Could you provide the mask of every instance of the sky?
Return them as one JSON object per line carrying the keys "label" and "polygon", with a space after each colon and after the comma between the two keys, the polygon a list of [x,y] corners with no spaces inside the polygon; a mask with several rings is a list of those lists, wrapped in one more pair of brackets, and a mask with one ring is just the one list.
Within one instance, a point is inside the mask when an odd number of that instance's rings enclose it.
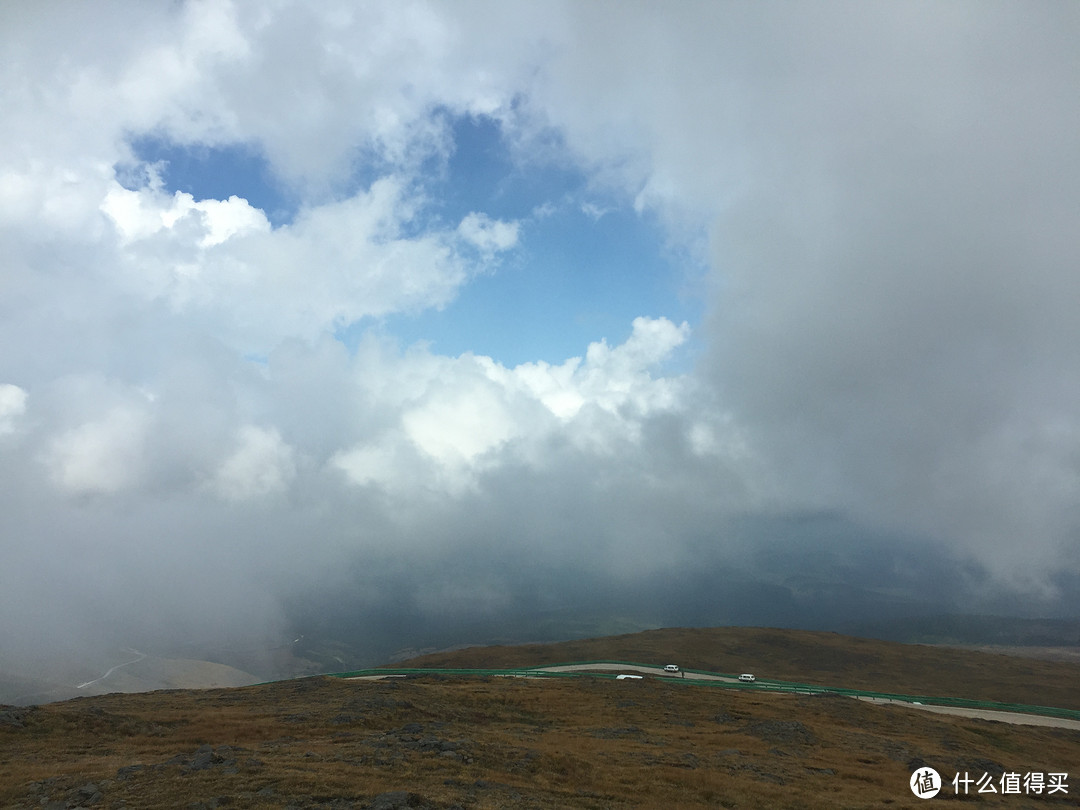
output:
{"label": "sky", "polygon": [[300,627],[353,635],[373,649],[572,631],[577,621],[620,626],[745,623],[836,628],[858,617],[955,610],[1080,618],[1080,57],[1080,5],[1052,2],[556,2],[119,2],[3,4],[0,10],[0,670],[102,644],[206,645],[280,639]]}

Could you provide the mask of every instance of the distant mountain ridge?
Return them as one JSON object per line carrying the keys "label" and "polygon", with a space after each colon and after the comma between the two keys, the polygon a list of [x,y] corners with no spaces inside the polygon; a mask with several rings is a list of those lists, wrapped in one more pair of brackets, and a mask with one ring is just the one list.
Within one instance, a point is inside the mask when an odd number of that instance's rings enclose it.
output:
{"label": "distant mountain ridge", "polygon": [[1080,620],[1023,618],[986,615],[966,615],[944,614],[853,625],[852,634],[907,643],[1030,646],[1080,646]]}

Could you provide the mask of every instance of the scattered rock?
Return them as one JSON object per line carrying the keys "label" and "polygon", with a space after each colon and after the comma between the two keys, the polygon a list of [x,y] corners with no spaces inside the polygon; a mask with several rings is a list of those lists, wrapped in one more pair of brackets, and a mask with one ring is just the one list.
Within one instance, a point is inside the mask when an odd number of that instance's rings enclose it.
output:
{"label": "scattered rock", "polygon": [[102,801],[103,795],[99,788],[99,786],[93,783],[87,783],[68,794],[68,799],[66,804],[59,805],[67,808],[86,807],[90,807],[97,804]]}
{"label": "scattered rock", "polygon": [[[234,774],[238,772],[237,761],[237,754],[246,750],[228,745],[219,745],[216,749],[208,744],[204,744],[190,757],[180,754],[173,757],[166,761],[164,765],[179,765],[184,773],[206,770],[212,768],[221,768],[223,773]],[[261,765],[257,760],[249,760],[248,764],[254,763]],[[131,772],[129,769],[123,776],[130,776]],[[118,777],[123,775],[118,770]]]}
{"label": "scattered rock", "polygon": [[783,777],[765,770],[756,764],[750,763],[743,763],[734,767],[733,770],[749,773],[755,780],[781,785],[787,784]]}
{"label": "scattered rock", "polygon": [[395,810],[398,808],[407,808],[409,805],[409,794],[404,791],[395,791],[393,792],[387,792],[377,795],[370,806],[371,810]]}
{"label": "scattered rock", "polygon": [[812,745],[816,743],[816,738],[804,724],[796,720],[767,720],[750,724],[744,732],[773,743]]}
{"label": "scattered rock", "polygon": [[0,726],[7,726],[17,728],[24,728],[27,718],[35,711],[34,707],[20,707],[8,705],[0,705]]}
{"label": "scattered rock", "polygon": [[594,737],[601,739],[614,739],[639,738],[643,736],[643,731],[638,727],[632,725],[627,727],[601,728],[591,729],[589,733]]}
{"label": "scattered rock", "polygon": [[419,795],[403,791],[392,791],[377,795],[369,806],[369,810],[436,810],[436,806]]}

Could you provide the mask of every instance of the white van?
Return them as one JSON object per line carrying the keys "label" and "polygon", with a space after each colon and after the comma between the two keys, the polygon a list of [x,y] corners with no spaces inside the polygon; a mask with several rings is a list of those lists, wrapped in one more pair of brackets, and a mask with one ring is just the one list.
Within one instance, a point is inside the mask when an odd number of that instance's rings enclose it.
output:
{"label": "white van", "polygon": [[669,664],[664,667],[664,671],[670,673],[676,673],[680,671],[678,665],[673,664]]}
{"label": "white van", "polygon": [[748,683],[756,681],[755,675],[746,673],[748,674],[741,674],[738,679],[740,682],[744,682]]}

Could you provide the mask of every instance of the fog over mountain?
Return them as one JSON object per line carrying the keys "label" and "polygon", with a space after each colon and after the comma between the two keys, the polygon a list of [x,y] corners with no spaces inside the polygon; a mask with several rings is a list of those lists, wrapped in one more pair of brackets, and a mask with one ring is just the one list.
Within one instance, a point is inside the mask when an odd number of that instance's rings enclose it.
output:
{"label": "fog over mountain", "polygon": [[1062,2],[687,2],[683,3],[205,2],[6,3],[0,10],[0,581],[0,670],[18,672],[41,659],[74,659],[106,644],[169,649],[281,644],[300,632],[343,635],[372,650],[571,634],[587,628],[736,623],[840,629],[859,619],[960,611],[1080,618],[1080,7]]}

